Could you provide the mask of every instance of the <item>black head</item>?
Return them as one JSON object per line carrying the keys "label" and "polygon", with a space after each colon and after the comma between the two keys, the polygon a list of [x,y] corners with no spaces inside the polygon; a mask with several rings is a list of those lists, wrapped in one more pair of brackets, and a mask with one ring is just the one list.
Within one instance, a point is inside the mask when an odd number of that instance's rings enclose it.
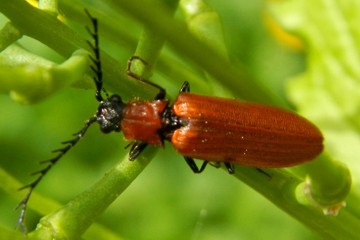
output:
{"label": "black head", "polygon": [[115,94],[105,100],[101,101],[100,102],[96,115],[96,120],[100,125],[101,131],[105,133],[108,133],[112,131],[118,132],[121,131],[121,122],[123,118],[123,114],[126,104],[122,102],[122,101],[121,97]]}
{"label": "black head", "polygon": [[[89,12],[86,11],[87,14],[92,21],[94,30],[93,32],[88,29],[88,32],[93,36],[94,42],[92,43],[88,41],[87,42],[92,50],[94,55],[89,55],[92,64],[91,68],[95,75],[93,78],[96,88],[96,92],[95,96],[99,104],[96,114],[93,118],[89,119],[90,125],[95,122],[99,122],[102,132],[107,133],[114,131],[119,132],[121,129],[121,121],[123,117],[123,110],[125,105],[122,101],[121,97],[115,94],[109,97],[106,91],[103,87],[103,83],[102,78],[103,77],[100,56],[98,33],[97,19],[91,16]],[[105,98],[101,95],[102,91],[105,95]]]}

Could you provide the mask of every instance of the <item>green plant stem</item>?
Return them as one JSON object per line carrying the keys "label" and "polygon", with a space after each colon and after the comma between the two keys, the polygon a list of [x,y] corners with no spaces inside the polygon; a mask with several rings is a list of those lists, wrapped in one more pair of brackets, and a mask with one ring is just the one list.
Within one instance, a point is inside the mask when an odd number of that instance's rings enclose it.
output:
{"label": "green plant stem", "polygon": [[1,29],[0,34],[0,52],[1,52],[7,47],[11,44],[20,39],[22,35],[21,34],[12,24],[13,23],[9,22],[5,24],[5,26]]}
{"label": "green plant stem", "polygon": [[[28,204],[28,207],[37,212],[41,214],[45,215],[60,208],[62,206],[54,200],[45,197],[41,195],[36,192],[34,192]],[[18,180],[9,174],[4,170],[0,167],[0,185],[2,190],[19,201],[24,197],[24,191],[17,191],[21,187],[25,185],[19,182]],[[111,231],[100,225],[95,223],[89,229],[86,234],[93,237],[100,234],[102,238],[105,239],[104,237],[109,240],[117,240],[122,239],[118,236],[117,236]],[[9,237],[3,239],[28,239],[23,233],[17,232],[15,228],[9,229],[3,229],[0,227],[1,238],[2,237],[9,235]]]}
{"label": "green plant stem", "polygon": [[300,221],[325,239],[357,239],[358,235],[356,228],[356,226],[360,226],[360,219],[352,213],[351,209],[345,208],[341,210],[338,216],[332,216],[324,215],[321,210],[312,206],[299,203],[295,194],[296,193],[296,189],[302,181],[285,171],[276,169],[262,169],[266,174],[260,172],[256,169],[237,165],[236,168],[235,177],[236,177],[263,195],[284,211]]}
{"label": "green plant stem", "polygon": [[188,27],[191,32],[203,42],[210,46],[220,54],[227,58],[228,54],[228,51],[226,47],[225,42],[222,25],[218,13],[211,8],[211,7],[201,0],[182,0],[180,5],[183,12],[186,18]]}
{"label": "green plant stem", "polygon": [[336,205],[342,202],[346,198],[350,191],[352,179],[351,178],[351,173],[347,166],[340,162],[331,161],[325,154],[321,154],[316,160],[303,165],[301,171],[307,176],[311,191],[311,196],[315,202],[319,205],[324,207],[324,211],[328,207]]}
{"label": "green plant stem", "polygon": [[152,154],[144,154],[134,161],[130,161],[126,158],[121,161],[112,169],[97,183],[88,190],[79,195],[62,208],[53,213],[41,219],[38,228],[29,235],[30,239],[45,239],[44,236],[52,236],[52,239],[78,239],[106,208],[123,192],[148,164]]}
{"label": "green plant stem", "polygon": [[[151,28],[145,25],[139,40],[134,56],[138,56],[147,63],[145,64],[138,61],[138,68],[136,74],[140,76],[145,79],[149,79],[154,65],[157,60],[161,50],[165,42],[163,35],[159,34]],[[174,14],[178,2],[173,0],[169,1],[157,0],[152,2],[153,8],[163,8],[170,16]]]}
{"label": "green plant stem", "polygon": [[226,59],[211,48],[203,43],[189,32],[185,25],[174,19],[160,9],[153,8],[150,1],[131,1],[129,0],[123,1],[105,0],[116,9],[118,8],[126,11],[145,25],[150,27],[159,34],[162,34],[176,51],[178,54],[186,57],[186,59],[190,59],[218,79],[229,89],[233,91],[244,99],[275,104],[279,106],[288,106],[285,102],[278,97],[264,90],[263,86],[245,76],[244,72],[232,66]]}
{"label": "green plant stem", "polygon": [[[88,45],[83,37],[60,21],[54,16],[32,6],[25,1],[21,0],[2,0],[0,3],[0,8],[2,13],[11,20],[12,24],[23,34],[38,40],[53,49],[67,59],[78,48],[89,49]],[[126,63],[121,66],[111,57],[107,54],[101,51],[101,57],[103,65],[103,74],[105,86],[107,89],[111,91],[115,89],[120,90],[124,96],[138,96],[139,94],[145,96],[155,96],[156,90],[150,86],[140,87],[138,81],[131,80],[124,74]],[[88,25],[91,25],[90,20],[88,20]],[[19,15],[20,11],[22,15],[21,19]],[[76,85],[81,87],[81,83]],[[85,88],[89,87],[85,83]]]}
{"label": "green plant stem", "polygon": [[[224,34],[222,24],[219,16],[217,12],[211,8],[211,7],[201,0],[183,0],[180,2],[180,6],[186,18],[187,25],[190,32],[204,43],[211,47],[218,53],[228,60],[228,51],[225,42]],[[211,84],[207,84],[212,88],[208,90],[216,96],[235,97],[227,88],[223,86],[222,82],[213,77],[205,71],[206,80]]]}

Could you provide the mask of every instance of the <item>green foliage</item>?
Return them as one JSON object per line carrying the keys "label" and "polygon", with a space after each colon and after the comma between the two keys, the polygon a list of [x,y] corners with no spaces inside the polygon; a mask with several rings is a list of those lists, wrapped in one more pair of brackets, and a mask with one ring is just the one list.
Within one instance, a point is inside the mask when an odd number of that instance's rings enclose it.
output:
{"label": "green foliage", "polygon": [[[355,185],[359,182],[360,170],[358,166],[359,146],[360,142],[358,133],[360,128],[359,122],[360,112],[360,30],[357,25],[360,20],[360,1],[317,1],[305,4],[301,1],[290,1],[285,4],[274,7],[273,11],[283,26],[288,30],[305,40],[307,48],[306,71],[291,78],[287,86],[289,98],[296,105],[299,112],[304,115],[309,117],[321,127],[326,137],[326,149],[333,159],[344,162],[351,168]],[[323,9],[320,15],[318,9]]]}
{"label": "green foliage", "polygon": [[[287,98],[292,101],[300,113],[315,122],[325,134],[326,152],[312,163],[291,169],[266,169],[266,175],[253,168],[237,166],[235,178],[210,166],[201,176],[194,175],[168,143],[165,150],[158,151],[154,160],[148,165],[156,151],[150,148],[134,162],[128,162],[124,142],[119,134],[101,135],[96,127],[91,128],[83,140],[54,167],[35,191],[29,203],[28,222],[30,239],[115,239],[202,239],[257,239],[275,235],[279,239],[316,239],[315,235],[293,219],[297,220],[325,239],[356,239],[360,219],[358,182],[354,177],[354,185],[350,190],[351,178],[348,166],[353,174],[360,171],[356,164],[358,133],[358,72],[360,36],[357,26],[359,6],[356,1],[314,1],[295,0],[267,6],[255,1],[206,1],[188,0],[180,1],[178,13],[176,1],[97,1],[86,5],[79,1],[61,0],[57,9],[56,1],[40,1],[38,9],[21,0],[1,0],[0,10],[4,15],[4,25],[0,34],[0,79],[0,130],[0,134],[1,235],[10,239],[25,239],[17,232],[8,229],[16,224],[17,213],[13,209],[26,192],[16,190],[31,179],[23,174],[37,168],[37,161],[50,158],[48,151],[57,147],[55,143],[69,138],[70,134],[81,127],[81,122],[95,113],[96,103],[88,65],[86,39],[90,38],[84,27],[92,25],[82,9],[86,8],[99,19],[101,54],[106,89],[118,93],[126,99],[133,97],[152,98],[156,92],[152,87],[140,84],[125,75],[126,60],[134,54],[146,60],[147,64],[135,63],[133,71],[162,85],[173,99],[184,80],[191,82],[192,92],[251,100],[288,107]],[[263,28],[262,17],[264,5],[268,7],[279,23],[307,41],[306,68],[301,54],[294,54],[278,45]],[[349,204],[335,216],[325,216],[322,211],[336,209],[344,200]],[[304,190],[312,192],[311,199]],[[25,107],[17,103],[33,104]],[[113,206],[108,206],[120,196]],[[33,43],[32,38],[43,44]],[[342,160],[341,165],[333,160]],[[38,229],[32,232],[38,222]]]}

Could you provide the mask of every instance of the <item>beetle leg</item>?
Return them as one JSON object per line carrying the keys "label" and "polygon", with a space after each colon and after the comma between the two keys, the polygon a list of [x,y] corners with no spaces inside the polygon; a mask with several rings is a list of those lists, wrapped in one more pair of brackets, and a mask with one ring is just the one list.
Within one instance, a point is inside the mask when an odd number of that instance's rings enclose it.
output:
{"label": "beetle leg", "polygon": [[233,164],[226,162],[223,164],[225,165],[227,169],[229,174],[234,174],[235,170]]}
{"label": "beetle leg", "polygon": [[[223,163],[228,171],[229,174],[233,174],[235,171],[233,164],[226,162]],[[210,162],[210,166],[211,165],[216,168],[220,168],[222,163],[223,162]]]}
{"label": "beetle leg", "polygon": [[260,168],[256,168],[257,171],[265,175],[271,179],[273,177],[268,173],[264,171],[264,170]]}
{"label": "beetle leg", "polygon": [[190,92],[190,86],[189,82],[185,81],[181,87],[179,91],[179,93],[188,92]]}
{"label": "beetle leg", "polygon": [[194,158],[184,156],[184,158],[186,162],[191,169],[194,173],[201,173],[205,168],[208,163],[208,161],[204,161],[201,166],[200,169],[198,167],[193,159]]}
{"label": "beetle leg", "polygon": [[155,100],[161,100],[165,99],[166,94],[166,90],[157,84],[151,82],[146,79],[143,78],[135,73],[131,71],[131,67],[132,63],[134,60],[138,60],[142,62],[143,64],[147,65],[147,62],[138,56],[133,56],[128,60],[127,67],[127,72],[128,76],[130,76],[139,81],[152,86],[158,89],[159,91],[157,95],[155,96]]}
{"label": "beetle leg", "polygon": [[129,154],[129,160],[132,161],[136,159],[143,151],[147,146],[148,144],[144,142],[135,142],[131,147]]}

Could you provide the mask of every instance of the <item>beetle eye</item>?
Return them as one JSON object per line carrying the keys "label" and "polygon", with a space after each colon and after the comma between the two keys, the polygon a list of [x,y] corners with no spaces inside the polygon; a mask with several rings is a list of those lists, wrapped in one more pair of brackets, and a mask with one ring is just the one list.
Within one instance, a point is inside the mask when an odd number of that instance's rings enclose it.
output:
{"label": "beetle eye", "polygon": [[111,96],[109,100],[110,100],[110,102],[117,104],[123,103],[121,97],[119,95],[115,94]]}

